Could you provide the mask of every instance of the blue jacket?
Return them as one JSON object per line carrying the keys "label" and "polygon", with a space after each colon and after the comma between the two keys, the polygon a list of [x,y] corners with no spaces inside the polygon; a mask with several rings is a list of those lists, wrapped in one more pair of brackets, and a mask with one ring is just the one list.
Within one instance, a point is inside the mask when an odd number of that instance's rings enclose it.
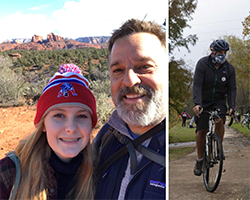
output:
{"label": "blue jacket", "polygon": [[[165,195],[166,191],[166,173],[165,168],[158,164],[144,157],[143,157],[137,168],[136,172],[127,187],[125,195],[125,199],[166,199]],[[129,156],[127,152],[127,154],[118,160],[106,170],[105,174],[100,174],[99,180],[97,184],[96,193],[95,199],[118,199],[121,183],[125,173]],[[107,124],[105,124],[96,137],[94,141],[97,149],[101,146],[101,139],[111,125],[114,129],[118,129],[120,133],[124,134],[130,137],[125,124],[119,117],[115,111],[112,115]],[[162,130],[154,135],[151,140],[148,147],[149,148],[165,156],[165,130]],[[100,157],[100,161],[99,166],[110,156],[124,145],[120,143],[117,138],[113,137],[107,146],[103,150]]]}

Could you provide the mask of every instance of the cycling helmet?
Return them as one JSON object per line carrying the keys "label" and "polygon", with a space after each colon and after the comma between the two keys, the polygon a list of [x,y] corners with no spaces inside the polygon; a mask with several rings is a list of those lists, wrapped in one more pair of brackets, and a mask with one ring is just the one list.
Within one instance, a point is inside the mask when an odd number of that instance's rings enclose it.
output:
{"label": "cycling helmet", "polygon": [[210,46],[211,51],[228,51],[229,49],[229,45],[226,41],[219,39],[214,41],[213,41]]}

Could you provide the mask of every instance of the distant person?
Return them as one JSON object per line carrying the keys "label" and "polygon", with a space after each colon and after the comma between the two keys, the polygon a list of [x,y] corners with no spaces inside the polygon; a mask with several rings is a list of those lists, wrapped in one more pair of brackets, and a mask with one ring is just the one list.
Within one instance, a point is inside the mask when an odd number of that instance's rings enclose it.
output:
{"label": "distant person", "polygon": [[191,118],[189,114],[188,114],[186,110],[183,110],[185,111],[181,113],[182,123],[182,127],[186,127],[186,120],[189,118]]}
{"label": "distant person", "polygon": [[[38,101],[34,123],[37,130],[26,139],[21,141],[16,148],[14,154],[11,154],[0,160],[0,199],[9,199],[11,195],[17,199],[23,199],[27,200],[40,199],[94,199],[92,175],[93,170],[92,161],[92,148],[90,144],[90,135],[97,122],[96,103],[94,96],[88,88],[89,83],[87,79],[83,77],[79,68],[73,64],[65,64],[60,66],[59,71],[50,80]],[[16,174],[21,176],[19,185],[14,185],[15,181]],[[15,165],[12,159],[20,160],[20,165]],[[13,186],[18,189],[16,195],[12,191]]]}
{"label": "distant person", "polygon": [[248,106],[248,110],[247,108],[246,114],[250,114],[250,106]]}
{"label": "distant person", "polygon": [[[110,52],[109,63],[112,99],[116,107],[108,121],[99,132],[94,141],[95,145],[100,152],[99,177],[97,184],[95,199],[166,199],[166,173],[165,162],[166,136],[165,121],[167,109],[167,89],[166,74],[167,66],[166,35],[162,30],[161,26],[156,23],[132,19],[125,22],[119,29],[115,30],[110,39],[108,48]],[[120,158],[118,159],[112,158],[114,156]]]}
{"label": "distant person", "polygon": [[235,112],[235,120],[238,124],[241,120],[241,113],[240,109],[237,108]]}
{"label": "distant person", "polygon": [[[203,152],[206,141],[206,132],[208,131],[208,127],[209,115],[201,112],[204,110],[209,111],[215,107],[219,108],[221,113],[224,114],[227,112],[227,107],[226,98],[229,106],[229,114],[232,115],[235,107],[236,89],[235,70],[232,64],[229,63],[226,59],[226,53],[229,49],[229,44],[223,40],[219,39],[212,42],[210,46],[211,52],[209,56],[204,57],[199,60],[196,66],[194,77],[193,90],[193,99],[195,106],[193,110],[196,116],[196,138],[197,156],[196,163],[194,169],[194,174],[198,176],[202,175]],[[215,125],[215,131],[220,137],[223,142],[224,132],[225,115],[220,115],[221,119]]]}

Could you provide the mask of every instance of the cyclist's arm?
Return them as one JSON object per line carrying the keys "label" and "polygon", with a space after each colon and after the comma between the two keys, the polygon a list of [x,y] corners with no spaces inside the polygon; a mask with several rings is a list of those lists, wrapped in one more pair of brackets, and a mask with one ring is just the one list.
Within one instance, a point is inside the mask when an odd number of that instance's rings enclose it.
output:
{"label": "cyclist's arm", "polygon": [[231,74],[228,81],[227,88],[227,98],[229,107],[229,111],[230,110],[235,108],[236,90],[236,86],[235,71],[234,67],[230,64],[228,64],[232,66]]}
{"label": "cyclist's arm", "polygon": [[204,79],[204,75],[203,66],[202,68],[203,62],[200,60],[199,60],[196,66],[194,77],[193,88],[193,101],[196,107],[198,105],[202,105],[202,87]]}

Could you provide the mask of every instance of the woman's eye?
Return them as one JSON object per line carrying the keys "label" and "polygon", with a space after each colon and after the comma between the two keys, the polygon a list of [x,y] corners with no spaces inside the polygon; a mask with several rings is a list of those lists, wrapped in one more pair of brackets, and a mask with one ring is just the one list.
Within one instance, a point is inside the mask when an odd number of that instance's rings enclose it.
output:
{"label": "woman's eye", "polygon": [[78,116],[76,117],[78,118],[89,118],[85,115],[83,114]]}
{"label": "woman's eye", "polygon": [[64,117],[63,114],[57,114],[55,115],[54,116],[54,117],[59,118],[63,118]]}

